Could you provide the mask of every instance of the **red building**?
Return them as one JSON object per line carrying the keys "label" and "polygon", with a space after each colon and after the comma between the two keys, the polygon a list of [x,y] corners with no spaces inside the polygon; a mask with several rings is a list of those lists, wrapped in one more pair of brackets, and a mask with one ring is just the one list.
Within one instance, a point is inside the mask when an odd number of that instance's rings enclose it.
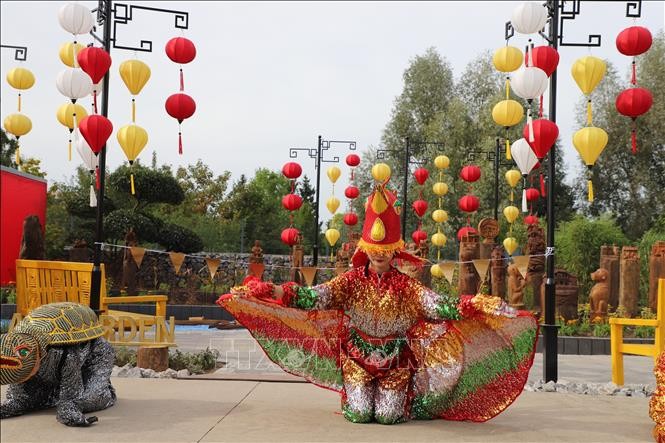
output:
{"label": "red building", "polygon": [[45,226],[47,197],[47,183],[45,179],[10,168],[2,166],[0,170],[0,285],[5,285],[16,280],[15,261],[19,255],[23,224],[24,219],[30,215],[37,215],[44,230]]}

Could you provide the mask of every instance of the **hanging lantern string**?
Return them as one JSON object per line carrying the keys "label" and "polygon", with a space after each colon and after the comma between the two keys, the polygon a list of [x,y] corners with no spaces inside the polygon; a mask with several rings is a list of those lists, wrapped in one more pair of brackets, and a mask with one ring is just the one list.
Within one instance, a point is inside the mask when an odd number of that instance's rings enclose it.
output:
{"label": "hanging lantern string", "polygon": [[135,103],[135,99],[133,96],[132,101],[132,123],[135,123],[136,109]]}
{"label": "hanging lantern string", "polygon": [[593,125],[592,120],[593,116],[592,109],[592,104],[591,99],[589,96],[587,103],[587,126],[591,126]]}
{"label": "hanging lantern string", "polygon": [[180,91],[183,92],[184,90],[184,77],[182,67],[180,67]]}
{"label": "hanging lantern string", "polygon": [[19,91],[18,96],[18,112],[21,112],[21,94]]}
{"label": "hanging lantern string", "polygon": [[636,85],[636,65],[635,58],[634,56],[631,65],[631,72],[632,70],[631,79],[631,84]]}
{"label": "hanging lantern string", "polygon": [[506,76],[505,85],[506,95],[506,99],[507,101],[510,97],[510,76]]}
{"label": "hanging lantern string", "polygon": [[541,94],[539,100],[539,118],[542,118],[543,114],[543,94]]}
{"label": "hanging lantern string", "polygon": [[93,92],[93,111],[96,115],[98,113],[97,108],[97,91],[96,88]]}

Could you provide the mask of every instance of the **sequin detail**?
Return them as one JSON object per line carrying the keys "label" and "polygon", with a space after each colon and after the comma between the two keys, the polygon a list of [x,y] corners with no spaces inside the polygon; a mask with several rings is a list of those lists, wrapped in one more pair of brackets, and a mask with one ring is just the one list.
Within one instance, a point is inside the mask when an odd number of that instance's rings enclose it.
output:
{"label": "sequin detail", "polygon": [[656,380],[656,389],[650,401],[649,410],[650,417],[656,424],[653,433],[654,438],[658,443],[665,442],[665,351],[661,352],[654,368],[654,372]]}

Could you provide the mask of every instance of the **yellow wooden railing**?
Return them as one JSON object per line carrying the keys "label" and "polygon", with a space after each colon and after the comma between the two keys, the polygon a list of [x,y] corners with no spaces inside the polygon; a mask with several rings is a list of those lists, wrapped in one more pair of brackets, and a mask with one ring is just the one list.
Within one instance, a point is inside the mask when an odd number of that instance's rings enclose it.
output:
{"label": "yellow wooden railing", "polygon": [[[26,315],[34,309],[44,304],[67,301],[90,305],[92,263],[33,260],[16,260],[16,296],[17,310],[10,323],[10,329]],[[108,297],[106,292],[105,269],[102,263],[101,268],[100,309],[101,313],[100,318],[109,329],[107,337],[112,344],[151,346],[175,346],[174,329],[175,320],[172,316],[166,326],[166,308],[168,297],[164,295],[130,296],[126,297]],[[155,315],[149,315],[108,309],[108,304],[126,304],[129,303],[155,303]],[[129,335],[125,334],[126,329],[130,330]]]}
{"label": "yellow wooden railing", "polygon": [[[612,381],[617,385],[624,385],[623,355],[628,354],[651,356],[656,360],[665,347],[665,279],[659,279],[658,285],[657,306],[657,312],[656,319],[610,318],[611,348],[612,374]],[[655,340],[654,344],[628,344],[623,342],[623,330],[624,326],[650,326],[655,328]]]}

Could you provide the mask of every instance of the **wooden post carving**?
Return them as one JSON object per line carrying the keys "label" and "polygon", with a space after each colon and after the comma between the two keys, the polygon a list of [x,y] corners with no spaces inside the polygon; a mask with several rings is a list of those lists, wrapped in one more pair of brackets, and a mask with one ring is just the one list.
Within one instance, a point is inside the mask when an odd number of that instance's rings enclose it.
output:
{"label": "wooden post carving", "polygon": [[604,245],[601,248],[599,267],[608,271],[608,277],[607,281],[609,288],[609,297],[608,304],[613,312],[619,305],[619,290],[620,278],[619,255],[619,247],[615,246]]}
{"label": "wooden post carving", "polygon": [[495,246],[492,251],[491,258],[491,268],[490,268],[492,284],[491,291],[492,295],[506,299],[506,286],[505,282],[506,276],[506,261],[502,259],[504,250],[502,246]]}
{"label": "wooden post carving", "polygon": [[657,312],[657,302],[658,280],[660,278],[665,278],[665,241],[656,241],[653,245],[649,260],[649,291],[648,298],[649,306],[654,314]]}
{"label": "wooden post carving", "polygon": [[638,311],[640,272],[639,254],[637,247],[623,246],[621,253],[621,271],[619,301],[619,305],[624,307],[628,316],[633,317],[637,315]]}
{"label": "wooden post carving", "polygon": [[460,262],[469,262],[467,263],[460,263],[459,268],[459,295],[475,295],[478,289],[479,277],[472,262],[471,261],[479,258],[479,239],[478,234],[470,233],[462,237],[460,244],[460,251],[459,256]]}
{"label": "wooden post carving", "polygon": [[483,237],[483,241],[480,243],[479,248],[480,259],[490,259],[493,250],[496,245],[494,240],[499,233],[499,226],[497,220],[490,218],[484,218],[479,222],[478,229],[479,234]]}
{"label": "wooden post carving", "polygon": [[527,255],[533,255],[529,259],[526,278],[527,286],[531,288],[531,292],[533,295],[533,306],[529,306],[529,308],[542,312],[543,308],[540,304],[540,298],[536,296],[540,291],[543,279],[543,275],[545,271],[545,259],[544,255],[546,246],[544,232],[543,228],[536,224],[528,225],[527,232],[527,245],[526,247]]}

